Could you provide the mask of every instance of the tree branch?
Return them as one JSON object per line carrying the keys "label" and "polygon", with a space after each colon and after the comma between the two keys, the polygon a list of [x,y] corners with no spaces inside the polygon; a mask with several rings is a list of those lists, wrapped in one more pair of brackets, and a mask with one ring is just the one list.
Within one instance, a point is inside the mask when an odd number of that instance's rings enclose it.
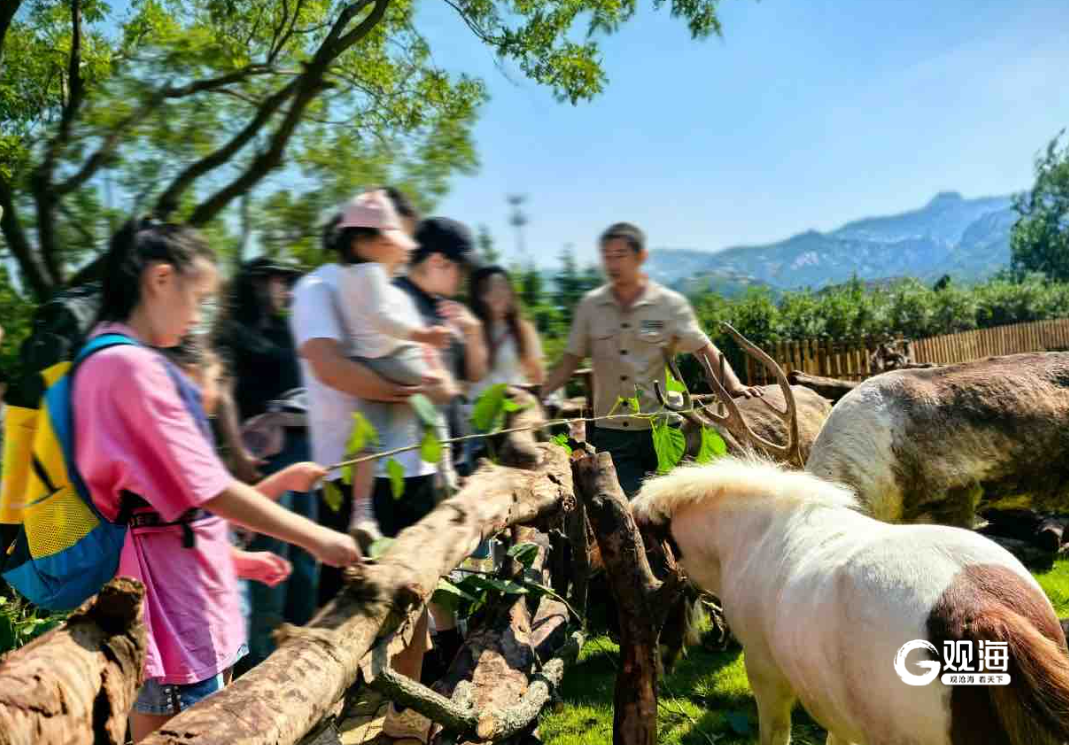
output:
{"label": "tree branch", "polygon": [[[84,81],[81,74],[81,57],[82,35],[81,0],[72,0],[71,5],[72,38],[69,58],[68,73],[70,92],[68,99],[63,109],[58,138],[54,141],[53,146],[57,148],[65,144],[69,140],[72,124],[84,98]],[[57,151],[54,156],[59,156]]]}
{"label": "tree branch", "polygon": [[157,200],[155,212],[162,217],[167,216],[177,208],[181,195],[200,177],[226,163],[249,142],[293,94],[297,91],[304,76],[302,75],[263,101],[252,120],[223,146],[185,169],[174,180]]}
{"label": "tree branch", "polygon": [[352,18],[372,0],[360,0],[345,9],[301,77],[296,80],[294,100],[282,122],[272,135],[267,149],[255,157],[248,167],[232,181],[199,205],[188,220],[193,225],[202,225],[210,221],[236,198],[260,181],[270,172],[281,165],[284,152],[306,109],[327,85],[324,78],[330,63],[359,40],[364,37],[383,19],[390,0],[376,0],[371,12],[352,31],[342,36],[338,35]]}
{"label": "tree branch", "polygon": [[34,251],[23,229],[16,210],[10,185],[4,177],[0,175],[0,207],[2,211],[0,218],[0,228],[8,245],[18,264],[23,278],[36,298],[42,300],[48,296],[53,286],[38,261]]}

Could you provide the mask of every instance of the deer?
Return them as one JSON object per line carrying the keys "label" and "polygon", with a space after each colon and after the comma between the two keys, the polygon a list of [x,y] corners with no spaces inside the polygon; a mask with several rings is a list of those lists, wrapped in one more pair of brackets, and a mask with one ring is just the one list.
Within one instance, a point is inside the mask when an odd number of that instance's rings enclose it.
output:
{"label": "deer", "polygon": [[[767,354],[727,323],[721,323],[722,327],[739,345],[742,350],[766,367],[772,374],[777,384],[762,386],[762,396],[733,399],[723,386],[725,359],[721,353],[719,375],[706,357],[700,357],[706,380],[714,392],[710,395],[693,396],[687,391],[682,392],[681,401],[674,401],[657,381],[654,385],[655,393],[660,403],[665,409],[679,413],[684,419],[683,431],[687,441],[687,453],[693,455],[699,447],[701,427],[714,428],[724,441],[730,454],[740,454],[755,450],[778,462],[783,462],[793,467],[802,468],[816,439],[832,409],[832,402],[805,386],[792,386],[780,366]],[[665,363],[677,380],[682,379],[673,359],[666,355]]]}
{"label": "deer", "polygon": [[806,471],[847,486],[855,492],[868,515],[887,522],[932,523],[973,528],[977,513],[989,509],[1064,509],[1069,502],[1069,353],[1049,352],[994,357],[930,369],[909,369],[886,372],[862,382],[835,405],[806,460]]}

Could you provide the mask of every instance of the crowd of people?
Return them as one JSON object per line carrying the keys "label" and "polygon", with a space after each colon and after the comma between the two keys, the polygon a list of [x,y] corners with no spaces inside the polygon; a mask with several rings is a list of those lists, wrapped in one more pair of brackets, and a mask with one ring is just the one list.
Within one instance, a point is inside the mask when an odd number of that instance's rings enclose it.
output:
{"label": "crowd of people", "polygon": [[[528,386],[544,399],[565,384],[585,357],[592,358],[595,417],[607,415],[618,397],[639,395],[642,411],[657,411],[652,382],[664,375],[664,354],[687,353],[706,356],[717,371],[721,354],[702,331],[686,299],[642,274],[647,249],[643,232],[628,223],[613,224],[598,240],[607,284],[587,295],[576,309],[566,355],[547,376],[537,329],[524,316],[505,268],[478,265],[472,234],[464,224],[444,217],[422,218],[404,193],[380,187],[360,194],[341,207],[323,230],[323,247],[330,261],[306,274],[281,259],[257,258],[244,264],[224,292],[225,300],[209,334],[194,334],[221,280],[216,255],[201,235],[189,227],[133,220],[114,236],[105,259],[102,311],[91,335],[119,334],[137,342],[100,350],[78,367],[72,390],[77,467],[95,503],[108,520],[131,515],[118,573],[143,581],[148,645],[145,679],[129,721],[135,743],[272,653],[272,633],[282,622],[305,624],[341,589],[343,568],[358,562],[375,540],[396,535],[428,514],[470,474],[481,452],[478,438],[445,448],[438,463],[426,462],[416,450],[394,456],[404,472],[403,497],[396,500],[383,458],[353,467],[350,480],[332,466],[345,460],[356,413],[371,423],[379,437],[366,448],[372,454],[419,443],[424,423],[409,398],[420,392],[437,406],[440,441],[471,434],[471,406],[481,392],[496,384]],[[462,644],[456,620],[447,609],[431,605],[418,622],[411,645],[390,661],[396,672],[429,683],[442,673]],[[589,440],[612,454],[625,492],[632,496],[657,462],[646,420],[617,418],[596,423]],[[411,709],[391,706],[383,730],[390,737],[426,740],[431,723]],[[724,384],[733,395],[754,395],[727,366]],[[344,495],[341,509],[330,509],[321,494],[330,484]]]}

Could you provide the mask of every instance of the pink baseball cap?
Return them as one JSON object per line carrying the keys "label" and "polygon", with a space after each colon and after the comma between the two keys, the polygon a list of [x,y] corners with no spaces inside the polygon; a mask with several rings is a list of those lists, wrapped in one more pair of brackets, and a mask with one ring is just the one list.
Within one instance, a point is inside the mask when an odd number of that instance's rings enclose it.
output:
{"label": "pink baseball cap", "polygon": [[348,202],[342,209],[342,218],[338,228],[360,227],[377,229],[394,243],[410,251],[415,250],[419,244],[404,231],[399,216],[390,199],[384,190],[375,190],[361,193]]}

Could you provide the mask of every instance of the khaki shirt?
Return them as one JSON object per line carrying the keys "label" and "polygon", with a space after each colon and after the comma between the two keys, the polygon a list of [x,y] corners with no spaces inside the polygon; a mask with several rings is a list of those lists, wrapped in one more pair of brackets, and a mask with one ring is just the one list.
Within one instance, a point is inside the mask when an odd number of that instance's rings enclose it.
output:
{"label": "khaki shirt", "polygon": [[[670,354],[696,352],[710,343],[702,330],[688,301],[681,295],[650,280],[642,295],[626,310],[619,305],[608,284],[588,293],[577,306],[566,352],[580,359],[590,356],[592,360],[595,416],[607,416],[620,397],[627,398],[635,396],[637,387],[641,414],[661,411],[653,386],[655,380],[665,381],[665,365],[662,349]],[[625,430],[647,429],[651,426],[646,419],[613,419],[596,424],[600,427]],[[626,409],[619,407],[615,413],[626,413]]]}

